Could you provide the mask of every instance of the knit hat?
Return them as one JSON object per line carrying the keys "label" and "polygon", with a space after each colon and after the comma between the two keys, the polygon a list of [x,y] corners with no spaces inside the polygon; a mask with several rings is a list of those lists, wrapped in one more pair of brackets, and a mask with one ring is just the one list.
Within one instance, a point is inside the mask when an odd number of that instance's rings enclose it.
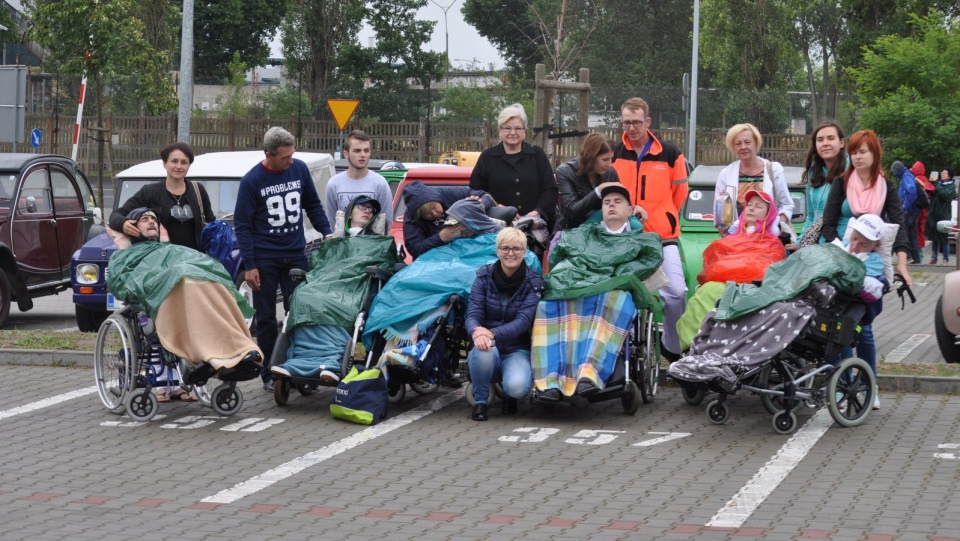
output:
{"label": "knit hat", "polygon": [[904,164],[898,160],[891,163],[891,170],[893,174],[898,176],[905,168]]}
{"label": "knit hat", "polygon": [[127,214],[126,218],[132,220],[137,221],[144,216],[152,216],[155,220],[158,219],[157,214],[152,210],[146,207],[139,207],[132,210]]}

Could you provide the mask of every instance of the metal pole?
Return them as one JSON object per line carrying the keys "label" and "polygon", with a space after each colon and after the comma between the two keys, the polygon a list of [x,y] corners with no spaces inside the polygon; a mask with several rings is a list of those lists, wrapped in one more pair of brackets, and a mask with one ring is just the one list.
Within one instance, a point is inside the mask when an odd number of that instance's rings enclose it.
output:
{"label": "metal pole", "polygon": [[194,47],[193,43],[194,33],[194,0],[183,0],[180,72],[178,122],[177,141],[189,143],[191,117],[193,106],[193,53]]}
{"label": "metal pole", "polygon": [[700,4],[699,0],[694,0],[692,60],[690,100],[690,123],[687,156],[687,161],[692,165],[696,166],[696,147],[697,113],[698,75],[698,55],[699,33],[699,18]]}
{"label": "metal pole", "polygon": [[453,0],[450,4],[445,7],[434,0],[429,0],[442,9],[444,14],[445,40],[445,78],[444,82],[447,87],[449,86],[449,72],[450,68],[449,47],[449,36],[447,20],[447,12],[458,0]]}

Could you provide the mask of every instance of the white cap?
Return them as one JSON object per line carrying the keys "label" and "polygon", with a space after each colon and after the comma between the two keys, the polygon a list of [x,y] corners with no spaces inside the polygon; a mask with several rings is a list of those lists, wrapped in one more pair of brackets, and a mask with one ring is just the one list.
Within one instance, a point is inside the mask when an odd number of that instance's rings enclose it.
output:
{"label": "white cap", "polygon": [[874,214],[863,214],[855,220],[848,221],[848,226],[859,232],[870,241],[878,241],[882,235],[884,222],[880,217]]}

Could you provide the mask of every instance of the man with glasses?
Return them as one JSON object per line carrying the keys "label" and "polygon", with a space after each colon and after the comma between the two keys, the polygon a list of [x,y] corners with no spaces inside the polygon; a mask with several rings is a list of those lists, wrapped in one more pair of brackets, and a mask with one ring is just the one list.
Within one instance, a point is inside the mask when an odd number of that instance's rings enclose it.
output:
{"label": "man with glasses", "polygon": [[288,273],[295,268],[307,271],[309,267],[305,253],[306,241],[304,234],[303,218],[305,213],[315,228],[328,238],[332,233],[327,217],[307,165],[302,161],[293,158],[295,150],[295,137],[281,127],[272,127],[265,133],[263,143],[266,157],[241,179],[234,215],[234,228],[246,271],[245,280],[253,291],[257,341],[266,361],[261,376],[265,390],[273,393],[273,378],[269,370],[269,364],[278,334],[276,314],[276,292],[279,285],[283,298],[284,306],[288,306],[294,284]]}
{"label": "man with glasses", "polygon": [[387,222],[392,221],[392,193],[388,183],[383,176],[368,169],[368,165],[371,155],[371,138],[361,130],[354,130],[347,135],[342,153],[348,162],[347,170],[334,175],[327,185],[325,192],[325,207],[329,223],[334,224],[337,211],[344,211],[357,196],[364,195],[377,200]]}
{"label": "man with glasses", "polygon": [[632,203],[643,207],[648,212],[648,219],[644,225],[647,232],[656,232],[661,236],[663,247],[663,268],[669,280],[668,284],[658,292],[664,309],[663,354],[670,362],[679,358],[680,347],[676,324],[685,308],[687,290],[677,243],[680,232],[680,210],[688,194],[687,173],[685,158],[678,148],[668,141],[660,141],[650,130],[649,106],[642,98],[634,97],[625,101],[621,109],[622,138],[615,150],[613,165],[621,182],[630,194]]}
{"label": "man with glasses", "polygon": [[346,210],[337,211],[335,220],[337,224],[334,231],[333,237],[368,235],[386,235],[386,223],[381,212],[381,208],[378,201],[366,195],[359,195],[347,206]]}

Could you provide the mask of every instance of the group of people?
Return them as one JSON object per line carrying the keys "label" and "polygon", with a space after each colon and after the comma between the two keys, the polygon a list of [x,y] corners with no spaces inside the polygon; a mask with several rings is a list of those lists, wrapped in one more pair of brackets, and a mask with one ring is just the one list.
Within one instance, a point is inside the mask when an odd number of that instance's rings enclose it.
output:
{"label": "group of people", "polygon": [[[664,315],[660,352],[670,361],[678,360],[688,344],[682,340],[677,325],[687,308],[687,288],[679,253],[680,211],[688,195],[686,159],[676,146],[652,133],[649,106],[642,98],[629,98],[621,107],[622,138],[615,142],[598,133],[586,136],[578,156],[553,170],[543,150],[526,142],[527,116],[519,103],[505,108],[498,117],[499,143],[481,153],[467,187],[432,187],[415,181],[405,188],[404,247],[413,259],[434,248],[462,238],[496,231],[497,261],[480,269],[470,297],[465,325],[474,347],[468,358],[476,403],[471,418],[486,420],[490,381],[500,376],[506,396],[502,411],[510,415],[535,384],[541,399],[548,401],[576,393],[586,396],[602,388],[604,366],[558,368],[531,358],[533,323],[550,283],[523,263],[530,235],[507,225],[525,222],[550,233],[545,239],[546,259],[552,267],[572,252],[563,242],[566,232],[588,228],[602,235],[655,232],[659,239],[657,259],[665,284],[656,292]],[[793,235],[793,202],[781,164],[759,157],[762,140],[758,129],[747,123],[730,128],[725,143],[736,158],[717,178],[715,223],[723,239],[756,235],[776,239],[784,257],[808,245],[845,238],[848,252],[867,254],[881,251],[884,223],[898,226],[887,247],[889,264],[911,284],[907,261],[921,259],[915,232],[924,231],[922,213],[927,212],[925,235],[934,241],[933,263],[941,250],[946,262],[950,252],[935,226],[957,194],[950,170],[944,168],[933,186],[923,175],[923,163],[906,170],[898,160],[890,169],[901,180],[898,187],[883,173],[881,143],[871,130],[862,130],[847,139],[838,123],[826,121],[815,128],[806,160],[804,178],[807,218],[800,236]],[[286,306],[294,286],[288,274],[292,268],[306,269],[304,215],[323,237],[384,234],[392,212],[389,187],[383,177],[366,169],[371,147],[369,136],[356,130],[347,136],[344,151],[350,168],[332,178],[325,193],[326,210],[304,163],[294,158],[294,137],[283,128],[272,128],[264,135],[264,159],[242,178],[233,222],[256,312],[256,360],[270,359],[277,334],[275,291],[280,288]],[[180,142],[160,153],[169,174],[166,181],[145,187],[111,217],[111,228],[135,237],[141,234],[128,212],[141,206],[152,210],[174,244],[198,250],[204,216],[213,217],[204,187],[185,180],[193,152]],[[871,325],[863,325],[857,354],[875,368],[876,354]],[[272,376],[268,365],[259,370],[265,389],[272,391]],[[870,275],[879,277],[874,260],[864,255]],[[927,192],[930,209],[923,208],[917,192]]]}

